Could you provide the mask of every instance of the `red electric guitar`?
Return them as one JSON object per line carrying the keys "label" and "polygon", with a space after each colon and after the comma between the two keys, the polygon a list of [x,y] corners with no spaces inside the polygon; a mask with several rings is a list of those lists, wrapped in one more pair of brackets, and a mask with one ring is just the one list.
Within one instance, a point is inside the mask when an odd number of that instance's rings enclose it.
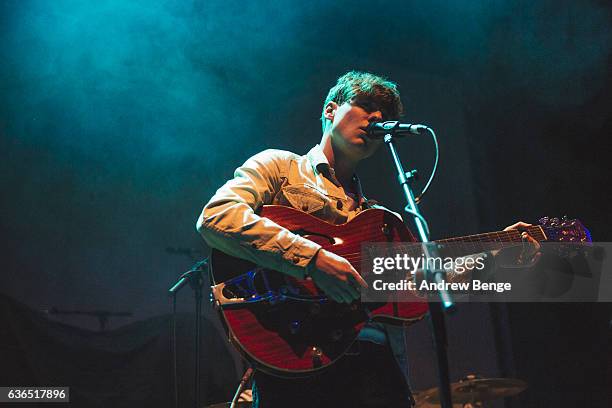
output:
{"label": "red electric guitar", "polygon": [[[318,289],[310,279],[302,280],[290,277],[277,271],[267,270],[247,261],[213,250],[210,261],[212,269],[212,291],[214,302],[220,313],[231,341],[248,360],[258,368],[275,375],[286,376],[306,375],[329,366],[347,351],[366,322],[373,321],[404,325],[420,320],[428,311],[427,303],[414,295],[414,302],[388,300],[380,303],[364,303],[356,301],[349,305],[332,302]],[[344,257],[367,279],[361,270],[361,244],[367,242],[415,242],[415,238],[398,217],[383,209],[369,209],[362,212],[349,222],[341,225],[334,225],[292,208],[281,206],[264,206],[260,215],[268,218],[291,231],[318,243],[325,249]],[[580,242],[590,241],[590,234],[579,221],[543,218],[541,225],[529,227],[527,232],[538,241],[557,241]],[[519,231],[502,231],[436,241],[440,243],[466,243],[464,255],[492,249],[501,242],[522,242]]]}

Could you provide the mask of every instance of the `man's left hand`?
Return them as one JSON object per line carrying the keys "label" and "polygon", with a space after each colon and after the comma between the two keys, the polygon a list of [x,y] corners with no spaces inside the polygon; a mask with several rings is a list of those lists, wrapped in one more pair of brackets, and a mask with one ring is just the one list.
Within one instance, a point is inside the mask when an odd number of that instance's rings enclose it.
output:
{"label": "man's left hand", "polygon": [[[523,247],[521,252],[517,259],[517,264],[522,267],[534,265],[539,259],[541,255],[541,244],[525,231],[520,234],[523,241]],[[520,221],[505,228],[503,231],[519,230],[518,231],[524,230],[533,225],[531,224]]]}

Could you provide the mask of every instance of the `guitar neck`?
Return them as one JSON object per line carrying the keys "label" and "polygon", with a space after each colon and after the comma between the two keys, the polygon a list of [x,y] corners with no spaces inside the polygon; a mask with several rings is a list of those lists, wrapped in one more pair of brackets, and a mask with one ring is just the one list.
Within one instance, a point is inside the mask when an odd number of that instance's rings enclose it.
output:
{"label": "guitar neck", "polygon": [[[517,230],[511,230],[507,231],[499,231],[438,240],[436,240],[437,243],[444,244],[442,250],[446,256],[451,256],[455,257],[493,250],[521,244],[523,241],[521,236],[522,232]],[[538,241],[543,241],[547,240],[547,236],[541,226],[529,226],[525,231]]]}

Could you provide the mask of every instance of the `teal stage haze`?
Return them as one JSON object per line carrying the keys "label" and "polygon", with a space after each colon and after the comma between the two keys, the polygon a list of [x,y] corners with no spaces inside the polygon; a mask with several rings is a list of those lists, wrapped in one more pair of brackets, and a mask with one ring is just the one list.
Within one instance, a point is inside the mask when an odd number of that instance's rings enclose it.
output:
{"label": "teal stage haze", "polygon": [[[130,1],[0,0],[0,179],[3,196],[0,209],[3,260],[0,291],[38,309],[102,309],[133,312],[135,321],[170,311],[165,291],[195,260],[165,251],[169,246],[207,251],[194,226],[202,206],[233,170],[254,153],[270,147],[304,153],[320,139],[320,115],[325,95],[338,76],[351,69],[374,71],[399,83],[408,122],[428,124],[438,132],[441,151],[439,174],[422,205],[436,238],[496,230],[521,219],[534,222],[543,215],[580,217],[598,240],[609,239],[609,162],[606,146],[612,130],[611,114],[612,8],[600,1],[397,1],[183,1],[139,0]],[[397,211],[403,204],[386,151],[381,151],[359,171],[367,194]],[[430,140],[414,138],[399,145],[402,157],[421,172],[420,188],[432,165],[433,153]],[[476,367],[497,370],[489,335],[454,340]],[[62,321],[85,327],[96,327],[96,323],[82,318]],[[459,321],[474,327],[484,324],[472,315]],[[181,306],[190,311],[190,294],[183,293]],[[130,321],[119,319],[109,322],[113,328]],[[426,352],[413,363],[424,367]],[[425,379],[435,378],[431,366]],[[434,384],[422,379],[421,388]]]}

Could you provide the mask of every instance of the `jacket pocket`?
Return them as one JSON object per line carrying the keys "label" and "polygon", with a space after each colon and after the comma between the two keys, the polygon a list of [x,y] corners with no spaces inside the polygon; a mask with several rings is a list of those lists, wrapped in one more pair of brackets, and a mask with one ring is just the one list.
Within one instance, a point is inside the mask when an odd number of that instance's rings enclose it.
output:
{"label": "jacket pocket", "polygon": [[309,214],[320,210],[331,200],[315,187],[308,184],[300,184],[298,185],[289,185],[282,188],[281,192],[284,197],[290,206]]}

